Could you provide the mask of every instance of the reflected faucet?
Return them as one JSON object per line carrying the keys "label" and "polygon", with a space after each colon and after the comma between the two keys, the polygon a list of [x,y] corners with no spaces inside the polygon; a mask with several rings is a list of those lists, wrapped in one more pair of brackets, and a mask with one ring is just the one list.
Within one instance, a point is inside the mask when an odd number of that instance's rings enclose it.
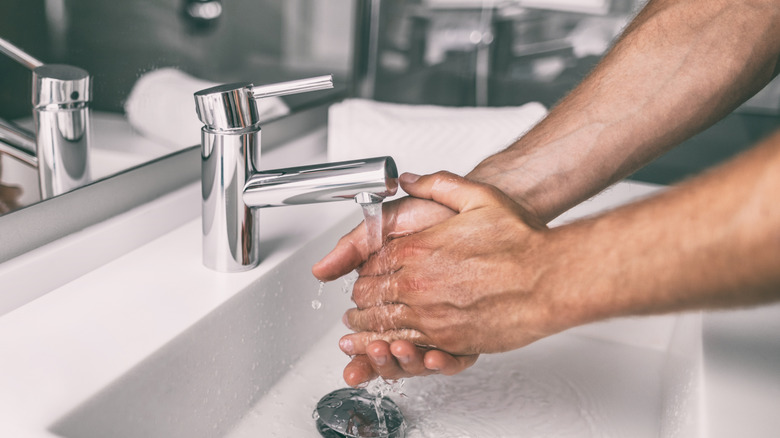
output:
{"label": "reflected faucet", "polygon": [[332,77],[328,75],[308,79],[258,86],[248,83],[226,84],[199,91],[195,95],[196,109],[199,117],[205,126],[201,129],[203,262],[206,267],[223,272],[240,272],[256,267],[260,261],[258,242],[259,208],[348,200],[364,204],[378,203],[397,192],[397,170],[392,157],[383,157],[273,170],[259,171],[260,161],[261,131],[255,99],[333,88]]}
{"label": "reflected faucet", "polygon": [[91,98],[91,78],[85,70],[74,66],[55,64],[45,64],[0,37],[0,51],[31,70],[33,78],[33,91],[32,95],[34,132],[29,131],[11,122],[0,119],[0,151],[38,169],[41,199],[46,199],[82,186],[90,182],[89,156],[90,132],[89,102]]}

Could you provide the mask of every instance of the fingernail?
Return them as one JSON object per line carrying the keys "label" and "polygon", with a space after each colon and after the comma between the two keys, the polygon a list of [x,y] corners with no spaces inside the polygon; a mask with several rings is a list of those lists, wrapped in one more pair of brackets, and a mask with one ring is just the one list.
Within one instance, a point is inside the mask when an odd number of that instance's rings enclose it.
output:
{"label": "fingernail", "polygon": [[372,357],[376,365],[381,366],[383,366],[387,361],[387,359],[385,355],[379,355],[381,356]]}
{"label": "fingernail", "polygon": [[397,358],[401,363],[405,364],[409,362],[410,361],[410,357],[409,355],[405,355],[403,356],[397,357]]}
{"label": "fingernail", "polygon": [[420,175],[414,173],[408,172],[404,172],[399,178],[402,183],[410,184],[418,181],[420,177]]}
{"label": "fingernail", "polygon": [[353,354],[354,347],[353,343],[350,339],[346,338],[339,340],[339,346],[341,350],[345,353],[349,355]]}
{"label": "fingernail", "polygon": [[349,323],[348,318],[346,312],[342,317],[342,322],[348,329],[352,330],[352,328]]}

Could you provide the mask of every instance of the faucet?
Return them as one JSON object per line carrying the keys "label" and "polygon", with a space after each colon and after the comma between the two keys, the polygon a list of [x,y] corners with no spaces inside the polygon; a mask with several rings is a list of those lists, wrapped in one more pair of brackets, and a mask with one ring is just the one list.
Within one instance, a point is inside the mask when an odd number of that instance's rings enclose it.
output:
{"label": "faucet", "polygon": [[38,169],[41,199],[46,199],[82,186],[90,182],[89,155],[90,135],[91,131],[89,105],[91,98],[91,78],[85,70],[73,66],[57,64],[45,64],[23,51],[6,40],[0,38],[0,51],[31,70],[33,78],[33,88],[32,97],[34,128],[33,132],[0,118],[0,151]]}
{"label": "faucet", "polygon": [[201,147],[203,262],[206,267],[222,272],[238,272],[252,269],[260,263],[260,252],[258,247],[259,209],[272,207],[344,200],[354,200],[361,204],[375,204],[396,193],[398,185],[396,165],[391,156],[271,170],[260,171],[261,131],[255,99],[333,88],[332,77],[328,75],[312,78],[258,86],[248,83],[238,83],[222,85],[195,92],[195,100],[198,117],[205,124],[201,130]]}

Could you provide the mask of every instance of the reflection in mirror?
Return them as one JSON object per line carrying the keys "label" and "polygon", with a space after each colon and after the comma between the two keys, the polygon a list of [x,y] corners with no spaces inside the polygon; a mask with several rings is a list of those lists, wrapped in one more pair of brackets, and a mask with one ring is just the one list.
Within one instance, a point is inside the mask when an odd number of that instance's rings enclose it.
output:
{"label": "reflection in mirror", "polygon": [[[91,113],[91,138],[89,166],[93,182],[198,144],[201,126],[194,112],[193,92],[215,84],[246,81],[262,84],[301,78],[333,72],[337,93],[343,92],[350,77],[351,30],[353,2],[340,0],[140,0],[129,2],[42,0],[10,0],[6,13],[0,16],[0,36],[35,57],[48,63],[73,65],[87,71],[92,78]],[[0,64],[0,117],[23,129],[35,130],[31,97],[33,92],[30,70],[3,55]],[[41,201],[38,172],[34,167],[0,149],[0,214]],[[265,120],[275,119],[309,106],[312,99],[321,100],[322,96],[302,96],[265,99],[260,110]]]}
{"label": "reflection in mirror", "polygon": [[[0,118],[0,151],[37,170],[40,199],[47,199],[85,185],[91,181],[89,157],[91,132],[89,105],[91,98],[91,78],[85,70],[73,66],[58,64],[45,64],[4,39],[0,38],[0,52],[32,71],[33,87],[32,100],[34,128],[29,130]],[[8,199],[9,203],[16,203],[17,199]],[[8,209],[8,202],[2,208]]]}

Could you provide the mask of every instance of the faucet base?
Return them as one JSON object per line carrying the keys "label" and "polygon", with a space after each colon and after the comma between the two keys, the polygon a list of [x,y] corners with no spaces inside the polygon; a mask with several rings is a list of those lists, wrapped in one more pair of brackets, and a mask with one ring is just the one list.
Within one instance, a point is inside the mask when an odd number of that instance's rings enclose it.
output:
{"label": "faucet base", "polygon": [[220,272],[240,272],[255,268],[260,262],[260,254],[258,246],[259,212],[243,203],[242,196],[245,183],[256,167],[251,158],[254,154],[251,151],[260,145],[260,131],[235,133],[217,133],[203,128],[202,133],[202,202],[203,256],[204,266]]}

